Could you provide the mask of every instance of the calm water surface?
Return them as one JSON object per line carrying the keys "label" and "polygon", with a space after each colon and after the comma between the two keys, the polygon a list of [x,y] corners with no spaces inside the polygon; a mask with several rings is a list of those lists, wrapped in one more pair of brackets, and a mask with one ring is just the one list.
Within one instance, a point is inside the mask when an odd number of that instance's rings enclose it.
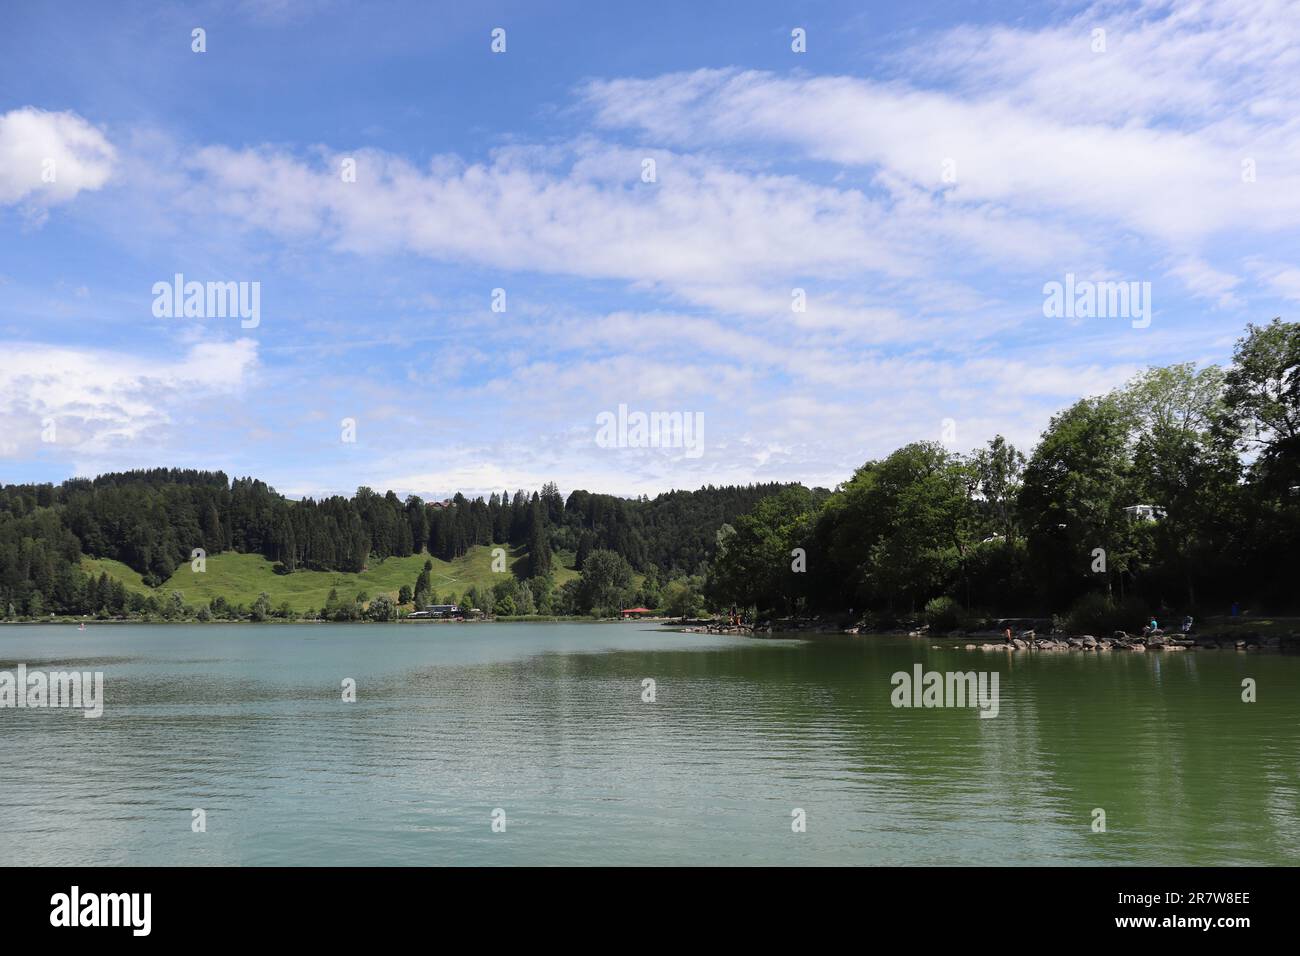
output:
{"label": "calm water surface", "polygon": [[[1226,652],[1009,655],[942,649],[904,638],[762,640],[675,633],[633,623],[420,625],[0,627],[0,671],[17,667],[104,671],[106,705],[98,721],[72,711],[0,709],[0,864],[216,864],[1300,864],[1300,657]],[[983,720],[971,709],[897,710],[890,705],[890,675],[918,663],[939,671],[983,669],[1000,672],[1001,713]],[[207,833],[191,832],[191,809],[207,810]],[[1241,681],[1258,682],[1258,703],[1241,703]],[[341,681],[356,679],[358,702],[343,703]],[[1093,808],[1106,811],[1107,833],[1091,832]],[[657,702],[641,702],[643,678],[656,680]],[[807,811],[807,832],[791,832],[794,808]],[[507,830],[494,834],[490,816],[504,809]]]}

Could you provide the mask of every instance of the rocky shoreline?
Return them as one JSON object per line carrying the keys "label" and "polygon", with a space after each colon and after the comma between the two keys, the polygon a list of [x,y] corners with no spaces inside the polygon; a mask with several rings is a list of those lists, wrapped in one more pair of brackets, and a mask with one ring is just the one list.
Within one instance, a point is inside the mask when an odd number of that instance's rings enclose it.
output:
{"label": "rocky shoreline", "polygon": [[[964,649],[970,651],[1028,651],[1137,652],[1141,653],[1153,651],[1174,652],[1193,650],[1228,650],[1245,651],[1280,650],[1287,646],[1300,647],[1300,635],[1274,636],[1243,634],[1236,636],[1170,636],[1158,630],[1145,635],[1131,635],[1122,631],[1116,631],[1109,637],[1097,638],[1091,635],[1061,637],[1056,635],[1040,639],[1032,629],[1022,632],[1008,641],[1000,636],[996,642],[966,643]],[[911,632],[908,636],[917,637],[928,636],[918,632]]]}

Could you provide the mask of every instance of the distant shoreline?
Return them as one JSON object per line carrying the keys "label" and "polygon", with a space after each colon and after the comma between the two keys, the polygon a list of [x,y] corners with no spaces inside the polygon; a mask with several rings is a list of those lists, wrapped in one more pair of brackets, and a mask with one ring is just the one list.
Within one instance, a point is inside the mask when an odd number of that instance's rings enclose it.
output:
{"label": "distant shoreline", "polygon": [[279,626],[310,625],[350,626],[367,625],[452,625],[467,624],[588,623],[592,624],[613,623],[678,623],[678,619],[666,617],[616,618],[595,618],[588,616],[487,616],[460,620],[429,618],[401,618],[389,621],[358,620],[338,621],[319,618],[302,618],[291,620],[272,618],[261,621],[252,621],[247,619],[198,621],[193,619],[169,620],[116,619],[104,620],[89,620],[73,618],[59,618],[48,620],[0,621],[0,626],[77,626],[84,623],[87,631],[93,627],[133,625],[151,625],[208,627],[224,625],[275,625]]}

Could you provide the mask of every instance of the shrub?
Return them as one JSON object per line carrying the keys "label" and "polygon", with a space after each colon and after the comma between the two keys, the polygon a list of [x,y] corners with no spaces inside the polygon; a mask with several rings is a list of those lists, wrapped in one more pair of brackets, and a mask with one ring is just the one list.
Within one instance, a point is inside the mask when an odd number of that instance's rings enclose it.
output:
{"label": "shrub", "polygon": [[395,620],[397,616],[397,606],[387,594],[380,594],[370,602],[365,612],[365,617],[372,621],[388,621]]}
{"label": "shrub", "polygon": [[667,614],[673,617],[690,618],[697,617],[703,610],[703,600],[697,589],[685,580],[678,580],[669,583],[662,591],[661,595]]}
{"label": "shrub", "polygon": [[947,596],[939,596],[927,602],[924,613],[926,621],[930,626],[931,630],[940,631],[952,630],[959,626],[962,616],[961,606],[953,599]]}

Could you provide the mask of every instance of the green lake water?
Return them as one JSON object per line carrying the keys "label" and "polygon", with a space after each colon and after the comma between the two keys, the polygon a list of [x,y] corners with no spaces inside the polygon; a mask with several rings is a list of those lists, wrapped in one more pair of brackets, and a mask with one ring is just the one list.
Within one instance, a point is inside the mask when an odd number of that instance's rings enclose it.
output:
{"label": "green lake water", "polygon": [[[319,625],[0,627],[0,668],[103,671],[105,704],[99,720],[68,710],[0,709],[0,863],[181,865],[700,864],[1300,864],[1300,656],[1226,651],[1132,654],[970,652],[901,637],[762,640],[669,632],[648,624]],[[891,706],[891,675],[920,663],[928,670],[999,672],[999,715],[985,720],[972,708],[903,709]],[[1244,678],[1256,681],[1258,702],[1241,702]],[[357,702],[342,701],[344,678],[356,680]],[[190,828],[195,807],[206,812],[206,833]],[[1106,832],[1093,832],[1095,808],[1106,811]],[[643,680],[655,681],[655,702],[643,702]],[[805,811],[806,832],[791,829],[796,809]],[[492,829],[497,809],[504,811],[504,832]]]}

